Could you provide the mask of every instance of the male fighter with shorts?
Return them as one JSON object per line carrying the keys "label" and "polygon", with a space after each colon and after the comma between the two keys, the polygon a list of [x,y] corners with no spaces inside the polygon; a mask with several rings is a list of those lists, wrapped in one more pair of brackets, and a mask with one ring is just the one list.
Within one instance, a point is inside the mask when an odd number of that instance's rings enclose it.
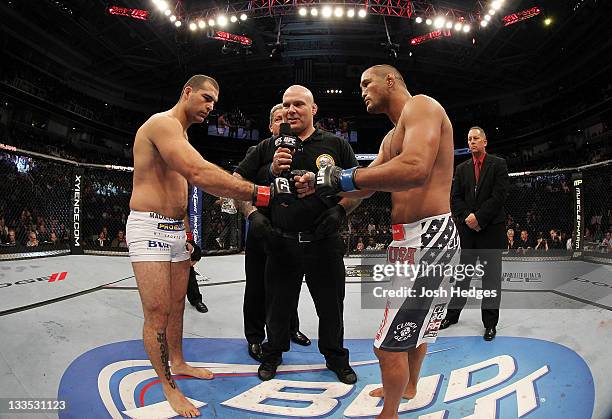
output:
{"label": "male fighter with shorts", "polygon": [[189,375],[197,378],[212,379],[214,374],[203,368],[195,368],[188,365],[183,358],[182,345],[183,316],[190,263],[190,254],[186,248],[186,236],[184,226],[187,202],[187,182],[196,185],[211,194],[245,200],[252,200],[264,205],[270,198],[270,187],[258,187],[246,181],[237,179],[203,158],[188,142],[187,130],[190,125],[204,121],[218,99],[219,87],[215,79],[202,75],[194,75],[184,86],[178,103],[171,109],[151,116],[137,131],[133,150],[134,160],[133,187],[130,203],[131,211],[127,221],[127,238],[129,253],[143,306],[144,318],[143,337],[144,345],[152,365],[161,381],[164,394],[174,410],[183,417],[195,417],[201,414],[185,397],[172,378],[172,373]]}
{"label": "male fighter with shorts", "polygon": [[[393,241],[388,247],[387,263],[404,262],[418,264],[426,260],[431,264],[457,265],[459,258],[459,237],[450,213],[450,198],[454,154],[452,125],[442,106],[432,98],[421,95],[411,96],[399,71],[390,65],[377,65],[366,70],[361,77],[361,89],[368,113],[387,115],[395,127],[383,138],[377,158],[366,168],[341,169],[329,166],[321,169],[316,176],[316,193],[322,196],[344,192],[359,191],[340,195],[351,197],[368,197],[376,191],[392,192]],[[447,298],[408,298],[397,308],[391,308],[388,300],[383,321],[375,337],[374,351],[380,362],[383,387],[372,391],[371,396],[384,398],[384,406],[378,418],[397,418],[399,405],[402,397],[410,399],[415,396],[421,365],[429,342],[434,342],[450,296],[451,275],[433,278],[417,277],[412,285],[419,294],[421,288],[432,289],[445,288],[448,292]],[[304,193],[305,183],[312,182],[312,172],[301,179],[298,191]]]}

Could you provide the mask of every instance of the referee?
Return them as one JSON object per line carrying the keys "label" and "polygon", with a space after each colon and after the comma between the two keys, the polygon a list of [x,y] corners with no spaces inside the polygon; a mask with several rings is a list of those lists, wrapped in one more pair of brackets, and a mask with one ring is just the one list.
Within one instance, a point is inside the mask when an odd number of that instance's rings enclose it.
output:
{"label": "referee", "polygon": [[[243,308],[244,333],[248,343],[248,352],[251,357],[260,362],[262,361],[262,350],[261,345],[265,338],[266,307],[264,278],[266,259],[263,243],[266,235],[270,233],[269,215],[267,209],[262,208],[253,214],[254,208],[251,204],[246,202],[242,203],[238,202],[238,206],[245,217],[249,219],[248,229],[246,234],[245,271],[246,281]],[[271,177],[269,169],[272,158],[262,161],[257,158],[261,156],[252,153],[256,146],[251,146],[241,165],[245,170],[235,172],[234,176],[247,179],[259,184],[271,183]],[[290,328],[290,339],[299,345],[307,346],[312,343],[304,334],[299,331],[299,319],[296,306],[295,312],[291,315]],[[269,128],[274,137],[278,136],[280,125],[283,121],[283,109],[282,104],[277,104],[270,110],[270,123]]]}
{"label": "referee", "polygon": [[[358,378],[350,366],[348,350],[343,346],[343,304],[345,292],[344,244],[338,232],[345,218],[361,201],[337,197],[321,198],[312,194],[285,203],[277,201],[270,207],[270,220],[273,228],[265,243],[267,257],[265,277],[267,312],[268,341],[262,345],[263,360],[258,372],[259,379],[266,381],[274,378],[278,366],[282,361],[282,353],[289,350],[289,329],[290,319],[297,306],[301,283],[304,275],[319,318],[319,350],[325,358],[327,367],[334,372],[342,383],[353,384]],[[290,170],[303,170],[316,172],[324,165],[334,165],[347,168],[359,165],[350,146],[345,140],[330,133],[313,128],[313,119],[318,109],[312,94],[306,87],[295,85],[288,88],[283,95],[284,115],[294,134],[299,137],[298,148],[294,153],[285,148],[276,149],[272,139],[265,140],[258,144],[253,152],[260,161],[272,161],[269,169],[271,176],[280,176]],[[258,168],[246,167],[241,163],[236,170],[237,174],[247,173]]]}

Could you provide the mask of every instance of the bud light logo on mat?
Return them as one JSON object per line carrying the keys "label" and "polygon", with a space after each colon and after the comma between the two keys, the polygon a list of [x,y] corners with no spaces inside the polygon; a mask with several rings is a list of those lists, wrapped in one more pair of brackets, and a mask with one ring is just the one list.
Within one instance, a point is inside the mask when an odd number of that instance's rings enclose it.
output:
{"label": "bud light logo on mat", "polygon": [[[498,336],[493,343],[484,342],[480,336],[470,337],[442,337],[428,348],[415,398],[400,405],[400,417],[427,419],[565,418],[580,419],[592,418],[594,404],[594,384],[590,370],[581,357],[567,347],[538,339]],[[381,411],[382,401],[367,394],[380,383],[379,366],[373,353],[371,339],[345,340],[351,354],[351,363],[359,376],[356,385],[348,385],[338,382],[335,374],[325,368],[325,364],[314,343],[307,352],[300,348],[287,353],[275,379],[263,383],[257,377],[258,364],[247,356],[245,342],[241,339],[184,339],[185,358],[195,366],[207,367],[215,373],[214,380],[200,380],[183,376],[174,376],[183,393],[200,409],[203,418],[245,419],[250,418],[372,418]],[[165,418],[174,416],[164,398],[160,383],[146,356],[141,340],[114,343],[88,351],[73,362],[61,378],[57,400],[65,400],[68,408],[58,414],[60,418],[108,417],[115,418]]]}

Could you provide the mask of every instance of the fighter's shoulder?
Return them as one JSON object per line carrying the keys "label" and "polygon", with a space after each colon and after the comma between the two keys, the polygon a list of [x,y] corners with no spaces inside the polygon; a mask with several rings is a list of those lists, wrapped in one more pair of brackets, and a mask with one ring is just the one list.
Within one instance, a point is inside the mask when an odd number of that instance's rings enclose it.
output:
{"label": "fighter's shoulder", "polygon": [[403,112],[406,112],[406,110],[410,110],[413,112],[416,110],[427,112],[444,112],[444,108],[442,106],[438,101],[433,98],[426,95],[419,94],[414,96],[409,100],[407,102],[404,107]]}
{"label": "fighter's shoulder", "polygon": [[181,125],[178,119],[166,112],[160,112],[153,115],[147,119],[138,131],[145,134],[150,137],[154,133],[160,130],[165,132],[172,131],[181,132]]}

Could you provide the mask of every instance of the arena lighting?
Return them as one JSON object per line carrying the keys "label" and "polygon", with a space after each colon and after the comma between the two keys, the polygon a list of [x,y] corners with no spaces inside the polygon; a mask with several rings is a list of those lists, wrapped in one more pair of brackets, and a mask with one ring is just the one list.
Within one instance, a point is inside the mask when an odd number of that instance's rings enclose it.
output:
{"label": "arena lighting", "polygon": [[429,18],[427,18],[426,21],[426,25],[431,26],[432,24],[432,20]]}
{"label": "arena lighting", "polygon": [[540,8],[536,6],[532,8],[524,10],[520,12],[514,13],[503,17],[502,21],[504,22],[504,26],[508,26],[530,18],[534,17],[540,14],[541,12]]}
{"label": "arena lighting", "polygon": [[349,9],[347,12],[347,17],[352,18],[355,16],[355,10],[353,9]]}
{"label": "arena lighting", "polygon": [[414,46],[433,40],[442,38],[443,37],[450,37],[451,35],[450,31],[444,30],[438,30],[416,37],[415,37],[410,40],[410,44]]}
{"label": "arena lighting", "polygon": [[453,27],[453,23],[450,21],[446,23],[446,28],[448,29],[452,29]]}
{"label": "arena lighting", "polygon": [[324,6],[322,10],[322,16],[326,18],[327,18],[331,17],[332,13],[332,8],[329,6]]}
{"label": "arena lighting", "polygon": [[192,22],[189,24],[189,28],[191,31],[195,31],[197,28],[197,27],[196,23]]}
{"label": "arena lighting", "polygon": [[227,21],[227,17],[224,15],[219,15],[216,20],[217,24],[222,27],[226,26],[228,22]]}
{"label": "arena lighting", "polygon": [[171,22],[175,22],[176,21],[176,17],[177,16],[174,15],[170,16],[170,20]]}
{"label": "arena lighting", "polygon": [[177,20],[175,23],[175,26],[178,27],[176,28],[181,27],[182,23],[180,20]]}
{"label": "arena lighting", "polygon": [[236,16],[232,15],[230,18],[230,21],[233,23],[237,22],[238,18]]}
{"label": "arena lighting", "polygon": [[420,24],[421,22],[422,24],[423,20],[420,16],[415,19],[416,23]]}
{"label": "arena lighting", "polygon": [[343,9],[340,7],[336,7],[334,11],[334,16],[340,18],[338,17],[342,17],[344,14],[344,9]]}
{"label": "arena lighting", "polygon": [[492,16],[493,15],[496,13],[496,10],[492,9],[490,10],[489,10],[488,14]]}
{"label": "arena lighting", "polygon": [[495,10],[496,10],[500,9],[503,2],[503,1],[496,0],[492,2],[491,7]]}
{"label": "arena lighting", "polygon": [[367,11],[364,9],[360,9],[358,13],[358,16],[361,18],[365,18],[367,14]]}
{"label": "arena lighting", "polygon": [[466,33],[470,32],[471,28],[469,25],[465,25],[463,28],[463,32]]}
{"label": "arena lighting", "polygon": [[454,29],[457,31],[461,31],[463,27],[463,25],[459,22],[454,25]]}
{"label": "arena lighting", "polygon": [[162,12],[168,9],[169,7],[167,2],[163,0],[154,0],[153,2],[160,11]]}
{"label": "arena lighting", "polygon": [[482,20],[484,21],[480,21],[482,22],[480,23],[483,28],[487,26],[488,24],[489,23],[485,20]]}
{"label": "arena lighting", "polygon": [[109,14],[114,15],[125,16],[129,17],[133,19],[142,20],[147,20],[148,18],[149,12],[145,10],[131,8],[127,8],[118,6],[112,6],[108,8]]}
{"label": "arena lighting", "polygon": [[551,18],[547,18],[544,20],[544,24],[547,26],[548,26],[552,23],[552,19]]}
{"label": "arena lighting", "polygon": [[215,20],[211,18],[210,20],[209,18],[208,24],[209,26],[214,27],[216,23],[215,24]]}
{"label": "arena lighting", "polygon": [[306,16],[308,13],[307,9],[305,7],[301,7],[299,10],[299,15],[302,16]]}
{"label": "arena lighting", "polygon": [[437,17],[434,21],[434,27],[438,29],[442,28],[443,27],[445,23],[445,19],[442,17]]}
{"label": "arena lighting", "polygon": [[197,24],[200,29],[204,29],[206,27],[206,23],[202,20],[199,20]]}
{"label": "arena lighting", "polygon": [[490,21],[491,20],[491,16],[487,14],[487,15],[484,16],[484,18],[486,21]]}
{"label": "arena lighting", "polygon": [[172,12],[168,9],[166,10],[165,10],[164,14],[165,16],[169,16],[171,13]]}
{"label": "arena lighting", "polygon": [[311,16],[317,16],[318,14],[318,9],[314,8],[313,7],[310,11]]}
{"label": "arena lighting", "polygon": [[246,21],[247,19],[247,15],[244,13],[243,12],[240,16],[240,20],[242,21]]}

